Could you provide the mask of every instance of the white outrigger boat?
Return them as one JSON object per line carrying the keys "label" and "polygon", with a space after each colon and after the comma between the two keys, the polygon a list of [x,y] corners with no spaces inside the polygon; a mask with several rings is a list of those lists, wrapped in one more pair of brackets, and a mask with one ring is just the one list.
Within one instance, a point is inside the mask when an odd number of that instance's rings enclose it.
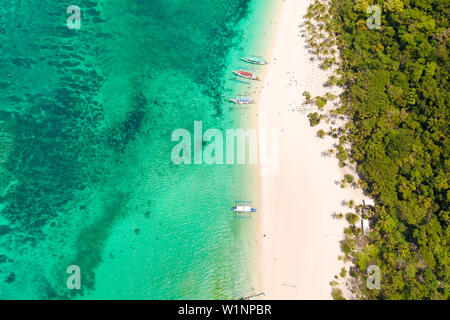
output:
{"label": "white outrigger boat", "polygon": [[251,206],[251,201],[236,201],[236,205],[231,208],[236,214],[236,217],[239,218],[251,218],[251,215],[256,212],[256,209]]}
{"label": "white outrigger boat", "polygon": [[237,96],[234,98],[229,100],[232,102],[239,105],[244,105],[253,104],[254,102],[254,100],[252,98],[248,97],[241,97]]}
{"label": "white outrigger boat", "polygon": [[255,56],[247,56],[245,57],[240,59],[248,63],[260,65],[265,65],[269,63],[262,58],[263,57]]}

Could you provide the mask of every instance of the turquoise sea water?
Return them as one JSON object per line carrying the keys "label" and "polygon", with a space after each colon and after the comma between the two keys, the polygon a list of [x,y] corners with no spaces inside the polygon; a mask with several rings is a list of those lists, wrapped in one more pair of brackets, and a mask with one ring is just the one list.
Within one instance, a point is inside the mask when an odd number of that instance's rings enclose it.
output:
{"label": "turquoise sea water", "polygon": [[[68,1],[1,0],[0,12],[0,299],[193,299],[238,298],[253,287],[255,279],[253,260],[255,245],[249,236],[255,227],[255,221],[235,220],[229,209],[235,200],[252,200],[255,193],[251,187],[256,168],[244,165],[173,165],[170,156],[172,148],[171,132],[179,127],[193,131],[194,121],[202,121],[204,130],[246,127],[247,113],[233,109],[227,101],[230,96],[249,89],[248,85],[235,81],[230,72],[232,68],[241,66],[238,57],[261,46],[261,29],[271,0],[126,0],[76,1],[81,11],[81,30],[69,30],[66,25]],[[77,264],[81,270],[81,290],[67,290],[66,267]]]}

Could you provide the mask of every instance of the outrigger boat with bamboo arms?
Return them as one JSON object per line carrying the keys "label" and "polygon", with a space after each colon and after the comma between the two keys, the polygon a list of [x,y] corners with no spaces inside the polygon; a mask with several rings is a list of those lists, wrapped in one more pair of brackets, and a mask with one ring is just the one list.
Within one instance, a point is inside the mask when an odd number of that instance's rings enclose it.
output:
{"label": "outrigger boat with bamboo arms", "polygon": [[242,70],[237,70],[239,71],[233,70],[233,73],[240,77],[242,77],[251,80],[259,80],[259,78],[254,74],[250,72]]}
{"label": "outrigger boat with bamboo arms", "polygon": [[238,97],[237,95],[237,97],[230,99],[230,101],[236,104],[243,105],[253,104],[254,102],[255,101],[251,98],[247,97]]}
{"label": "outrigger boat with bamboo arms", "polygon": [[237,219],[238,218],[251,218],[252,214],[256,213],[256,209],[251,206],[251,201],[236,201],[236,205],[231,208],[235,213]]}
{"label": "outrigger boat with bamboo arms", "polygon": [[265,65],[269,63],[262,58],[263,57],[255,56],[247,56],[245,57],[240,59],[248,63],[260,65]]}

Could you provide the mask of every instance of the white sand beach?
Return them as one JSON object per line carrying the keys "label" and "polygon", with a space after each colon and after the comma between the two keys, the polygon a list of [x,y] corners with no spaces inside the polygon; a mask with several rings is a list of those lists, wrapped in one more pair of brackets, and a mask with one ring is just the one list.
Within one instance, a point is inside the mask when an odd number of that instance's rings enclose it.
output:
{"label": "white sand beach", "polygon": [[329,74],[319,68],[319,62],[309,60],[314,56],[308,52],[306,40],[300,33],[309,0],[281,0],[281,9],[277,23],[277,30],[272,44],[270,61],[263,80],[258,106],[258,127],[264,129],[278,129],[280,134],[279,147],[279,169],[274,175],[261,175],[260,197],[261,201],[258,241],[260,245],[259,263],[260,291],[265,293],[264,299],[331,299],[331,288],[330,283],[340,271],[344,264],[337,258],[341,254],[340,246],[346,221],[333,218],[333,213],[340,212],[345,213],[352,210],[341,205],[343,201],[352,199],[359,204],[363,198],[362,191],[349,187],[342,189],[335,181],[342,179],[345,171],[338,167],[338,160],[334,157],[327,157],[322,154],[336,142],[328,136],[322,140],[315,135],[319,129],[327,130],[332,125],[322,120],[320,125],[311,128],[306,113],[292,111],[303,103],[303,91],[309,91],[313,97],[324,94],[327,90],[323,85]]}

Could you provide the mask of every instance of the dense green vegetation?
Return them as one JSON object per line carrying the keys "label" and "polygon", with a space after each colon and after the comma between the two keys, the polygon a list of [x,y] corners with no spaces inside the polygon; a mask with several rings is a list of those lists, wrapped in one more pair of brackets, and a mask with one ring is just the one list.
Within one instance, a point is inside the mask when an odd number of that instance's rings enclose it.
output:
{"label": "dense green vegetation", "polygon": [[[313,51],[321,58],[323,69],[332,70],[333,74],[327,82],[328,86],[338,85],[343,88],[340,107],[332,112],[347,116],[349,120],[340,137],[338,155],[341,165],[345,165],[348,159],[355,159],[360,177],[359,185],[376,200],[376,207],[371,217],[372,231],[367,235],[346,234],[343,249],[353,260],[355,267],[351,274],[356,284],[351,289],[355,297],[370,299],[449,299],[449,199],[450,153],[449,130],[449,94],[448,77],[450,72],[449,51],[449,0],[382,0],[375,3],[370,0],[331,0],[315,2],[308,10],[305,26],[310,36],[309,42]],[[368,265],[378,265],[381,269],[381,290],[369,290],[366,285],[367,269]],[[365,24],[369,16],[366,12],[367,7],[376,3],[381,9],[381,29],[369,30]],[[344,141],[352,144],[348,151],[344,146]]]}
{"label": "dense green vegetation", "polygon": [[347,213],[345,217],[346,219],[349,223],[349,224],[354,225],[359,221],[359,216],[357,214],[353,213]]}
{"label": "dense green vegetation", "polygon": [[308,114],[308,118],[310,122],[311,127],[312,126],[315,126],[319,124],[321,119],[321,118],[317,112],[312,113]]}

